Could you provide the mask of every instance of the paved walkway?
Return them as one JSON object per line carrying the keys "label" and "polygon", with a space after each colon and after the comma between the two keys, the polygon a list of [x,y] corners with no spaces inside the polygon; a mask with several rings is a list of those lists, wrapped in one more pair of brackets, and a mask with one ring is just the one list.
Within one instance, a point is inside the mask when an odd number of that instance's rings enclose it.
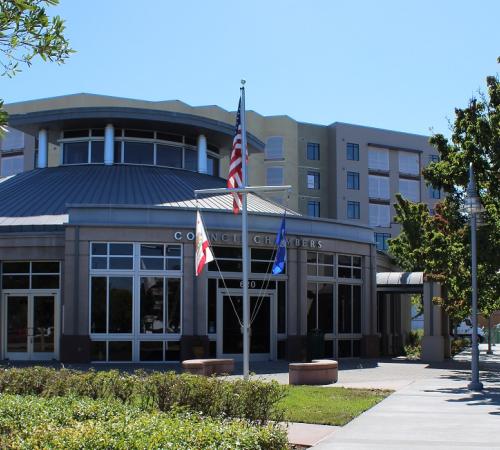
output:
{"label": "paved walkway", "polygon": [[[334,449],[351,450],[367,450],[420,449],[435,448],[441,450],[450,449],[485,450],[500,449],[500,345],[496,345],[494,355],[488,356],[484,354],[486,347],[481,344],[481,379],[485,387],[482,393],[471,393],[467,388],[470,374],[468,361],[470,356],[466,353],[450,363],[437,366],[428,366],[420,371],[414,371],[414,380],[399,388],[396,392],[373,408],[327,437],[313,448],[320,450]],[[399,382],[406,382],[404,375]]]}

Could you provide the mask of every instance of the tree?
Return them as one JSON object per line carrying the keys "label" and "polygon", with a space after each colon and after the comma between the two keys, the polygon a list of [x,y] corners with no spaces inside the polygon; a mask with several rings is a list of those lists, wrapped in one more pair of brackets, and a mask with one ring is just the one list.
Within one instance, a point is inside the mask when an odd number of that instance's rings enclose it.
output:
{"label": "tree", "polygon": [[[56,6],[60,0],[0,0],[0,59],[1,75],[11,77],[22,71],[21,67],[31,65],[33,60],[37,55],[45,61],[49,61],[61,64],[74,52],[70,47],[68,42],[64,36],[64,22],[58,15],[49,19],[44,6]],[[4,127],[7,121],[7,116],[3,108],[3,101],[0,101],[0,128]]]}
{"label": "tree", "polygon": [[424,179],[433,187],[442,189],[446,194],[444,200],[437,205],[435,214],[431,215],[424,204],[415,204],[397,196],[396,211],[396,221],[402,225],[402,233],[389,241],[389,251],[399,265],[405,270],[423,270],[427,279],[441,282],[445,289],[445,296],[432,299],[442,305],[451,317],[459,321],[470,314],[471,283],[470,264],[470,225],[465,211],[465,191],[467,186],[469,162],[473,164],[480,197],[485,210],[481,217],[482,225],[478,230],[478,298],[480,311],[486,316],[500,308],[500,81],[498,76],[488,76],[487,81],[487,94],[480,93],[477,98],[472,98],[465,109],[455,109],[455,119],[451,129],[452,133],[450,141],[441,134],[434,134],[429,141],[439,152],[440,160],[429,164],[423,171]]}

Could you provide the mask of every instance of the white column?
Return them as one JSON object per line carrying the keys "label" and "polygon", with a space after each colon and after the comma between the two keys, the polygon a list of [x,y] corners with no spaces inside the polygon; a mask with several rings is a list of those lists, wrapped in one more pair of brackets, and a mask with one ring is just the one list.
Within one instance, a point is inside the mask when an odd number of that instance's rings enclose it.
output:
{"label": "white column", "polygon": [[105,128],[104,151],[104,165],[112,165],[114,161],[114,126],[111,124],[107,124]]}
{"label": "white column", "polygon": [[205,136],[201,134],[201,135],[198,136],[198,172],[201,173],[206,173],[208,172],[207,149],[207,141]]}
{"label": "white column", "polygon": [[37,164],[38,168],[46,168],[48,159],[48,134],[46,129],[40,129],[38,135],[38,157]]}

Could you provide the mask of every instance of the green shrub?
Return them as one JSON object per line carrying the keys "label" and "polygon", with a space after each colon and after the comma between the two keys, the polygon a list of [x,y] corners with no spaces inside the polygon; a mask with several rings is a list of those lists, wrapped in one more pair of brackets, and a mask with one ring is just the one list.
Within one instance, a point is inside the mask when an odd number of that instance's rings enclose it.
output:
{"label": "green shrub", "polygon": [[194,413],[165,413],[158,411],[147,411],[137,406],[128,405],[121,401],[108,399],[93,400],[89,398],[61,397],[45,398],[30,396],[18,396],[3,394],[0,398],[0,449],[27,449],[40,448],[61,449],[158,449],[162,448],[177,449],[259,449],[278,450],[287,448],[287,436],[283,428],[276,424],[268,424],[264,426],[256,426],[245,420],[236,420],[207,418]]}
{"label": "green shrub", "polygon": [[459,353],[467,347],[471,345],[471,343],[470,339],[466,338],[456,338],[451,341],[451,355],[453,356]]}
{"label": "green shrub", "polygon": [[419,330],[410,331],[407,338],[406,343],[404,346],[404,351],[407,358],[411,360],[415,360],[420,359],[421,355],[421,342],[423,335],[423,330],[419,329]]}
{"label": "green shrub", "polygon": [[246,381],[242,380],[230,381],[214,377],[205,377],[188,374],[179,375],[174,372],[155,372],[148,374],[143,371],[137,371],[133,374],[121,373],[117,370],[81,372],[67,369],[57,370],[51,368],[34,367],[18,369],[14,368],[0,370],[0,393],[49,397],[62,396],[88,397],[92,399],[104,399],[119,400],[125,404],[160,410],[164,412],[179,408],[213,417],[227,417],[247,419],[253,422],[264,423],[270,420],[279,421],[283,419],[283,411],[276,406],[286,394],[285,388],[276,382],[267,382],[255,380]]}

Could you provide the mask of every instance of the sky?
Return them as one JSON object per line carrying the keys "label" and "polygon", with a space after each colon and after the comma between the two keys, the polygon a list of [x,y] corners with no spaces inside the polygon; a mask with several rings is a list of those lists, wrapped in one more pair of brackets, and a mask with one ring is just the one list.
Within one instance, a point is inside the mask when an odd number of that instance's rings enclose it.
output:
{"label": "sky", "polygon": [[264,115],[287,115],[300,121],[326,125],[338,121],[427,135],[433,131],[449,135],[449,121],[454,115],[454,108],[465,106],[469,98],[485,87],[485,76],[498,74],[500,66],[495,62],[500,53],[500,1],[496,0],[377,0],[308,0],[246,0],[60,0],[60,5],[49,8],[50,14],[59,14],[66,22],[66,35],[76,51],[64,65],[45,63],[40,60],[13,78],[0,77],[0,95],[7,103],[83,92],[156,101],[178,99],[194,106],[215,104],[229,110],[236,110],[241,79],[246,79],[246,106]]}

